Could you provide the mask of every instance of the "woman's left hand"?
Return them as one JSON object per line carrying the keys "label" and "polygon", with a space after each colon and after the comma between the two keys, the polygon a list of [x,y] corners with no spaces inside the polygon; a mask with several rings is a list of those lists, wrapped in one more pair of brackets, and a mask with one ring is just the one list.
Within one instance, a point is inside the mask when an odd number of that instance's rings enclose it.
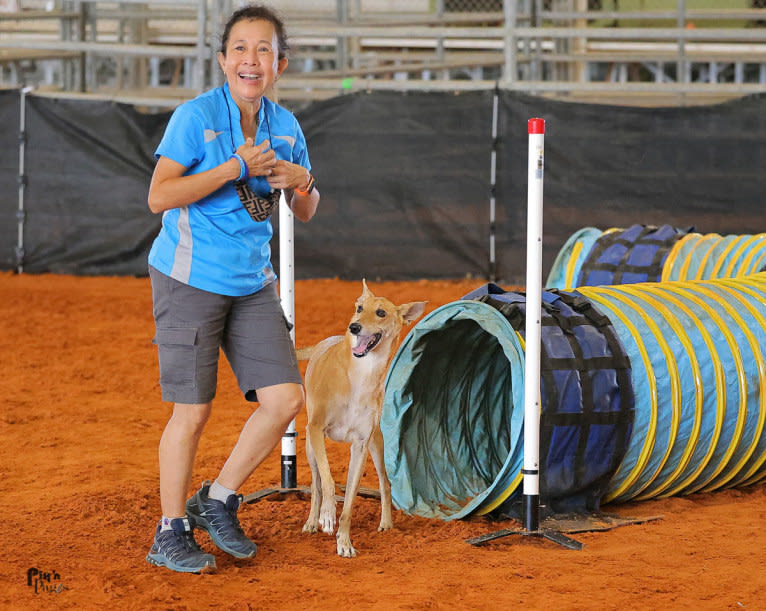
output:
{"label": "woman's left hand", "polygon": [[299,165],[283,160],[277,160],[275,166],[273,167],[271,175],[266,177],[271,187],[275,189],[293,189],[305,187],[308,183],[310,179],[310,174],[307,169]]}

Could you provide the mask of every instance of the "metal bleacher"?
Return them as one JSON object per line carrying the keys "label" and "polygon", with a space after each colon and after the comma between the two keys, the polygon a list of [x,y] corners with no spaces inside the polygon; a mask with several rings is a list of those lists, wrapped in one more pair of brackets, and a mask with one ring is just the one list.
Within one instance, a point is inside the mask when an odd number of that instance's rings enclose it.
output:
{"label": "metal bleacher", "polygon": [[[359,90],[462,90],[503,88],[570,100],[638,104],[690,104],[714,102],[766,90],[766,9],[741,1],[706,3],[654,1],[652,10],[635,10],[645,3],[611,0],[407,0],[274,0],[271,4],[285,17],[292,46],[290,69],[280,81],[278,97],[292,106]],[[156,2],[123,1],[56,0],[0,3],[0,86],[27,87],[42,95],[110,99],[152,107],[171,107],[221,81],[215,58],[222,21],[242,3],[225,0],[163,0]]]}

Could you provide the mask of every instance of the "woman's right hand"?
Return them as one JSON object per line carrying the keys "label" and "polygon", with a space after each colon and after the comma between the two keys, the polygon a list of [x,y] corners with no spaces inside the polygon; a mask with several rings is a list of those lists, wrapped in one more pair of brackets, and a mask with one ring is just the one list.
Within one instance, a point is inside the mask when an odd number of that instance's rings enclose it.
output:
{"label": "woman's right hand", "polygon": [[255,146],[252,138],[247,138],[244,144],[239,147],[236,152],[240,155],[248,166],[249,176],[270,176],[276,164],[276,157],[275,153],[270,147],[270,141],[266,140],[259,145]]}

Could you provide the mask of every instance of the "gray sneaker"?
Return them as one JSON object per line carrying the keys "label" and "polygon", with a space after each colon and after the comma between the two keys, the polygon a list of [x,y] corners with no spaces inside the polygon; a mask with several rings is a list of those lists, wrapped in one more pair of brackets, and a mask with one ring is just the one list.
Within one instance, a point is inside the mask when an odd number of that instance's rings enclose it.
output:
{"label": "gray sneaker", "polygon": [[195,527],[206,531],[218,548],[237,558],[247,558],[255,556],[258,547],[244,533],[237,516],[237,511],[241,504],[243,496],[234,494],[230,495],[225,503],[209,498],[210,482],[204,482],[199,491],[186,502],[186,509],[188,514],[194,521]]}
{"label": "gray sneaker", "polygon": [[203,571],[216,569],[215,557],[202,551],[193,536],[193,523],[187,518],[175,518],[170,521],[171,529],[163,531],[158,523],[152,547],[146,559],[149,563],[158,566],[163,566],[178,572],[199,573]]}

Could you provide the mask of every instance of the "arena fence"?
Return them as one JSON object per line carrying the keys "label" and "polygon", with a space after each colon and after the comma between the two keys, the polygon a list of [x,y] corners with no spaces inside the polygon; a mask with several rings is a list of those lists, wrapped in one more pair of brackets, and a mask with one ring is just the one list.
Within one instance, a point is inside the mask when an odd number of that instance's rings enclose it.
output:
{"label": "arena fence", "polygon": [[[591,101],[609,99],[632,103],[685,105],[721,101],[766,90],[766,36],[762,27],[766,10],[744,0],[698,3],[646,1],[502,0],[282,0],[275,5],[286,18],[291,38],[291,68],[280,81],[279,98],[297,103],[377,88],[401,91],[434,91],[485,90],[497,82],[505,90]],[[165,108],[222,83],[216,55],[224,21],[241,0],[159,0],[151,3],[84,0],[27,0],[23,4],[7,0],[0,11],[0,83],[26,85],[92,98],[114,97],[136,104],[138,99],[154,98],[152,103]]]}

